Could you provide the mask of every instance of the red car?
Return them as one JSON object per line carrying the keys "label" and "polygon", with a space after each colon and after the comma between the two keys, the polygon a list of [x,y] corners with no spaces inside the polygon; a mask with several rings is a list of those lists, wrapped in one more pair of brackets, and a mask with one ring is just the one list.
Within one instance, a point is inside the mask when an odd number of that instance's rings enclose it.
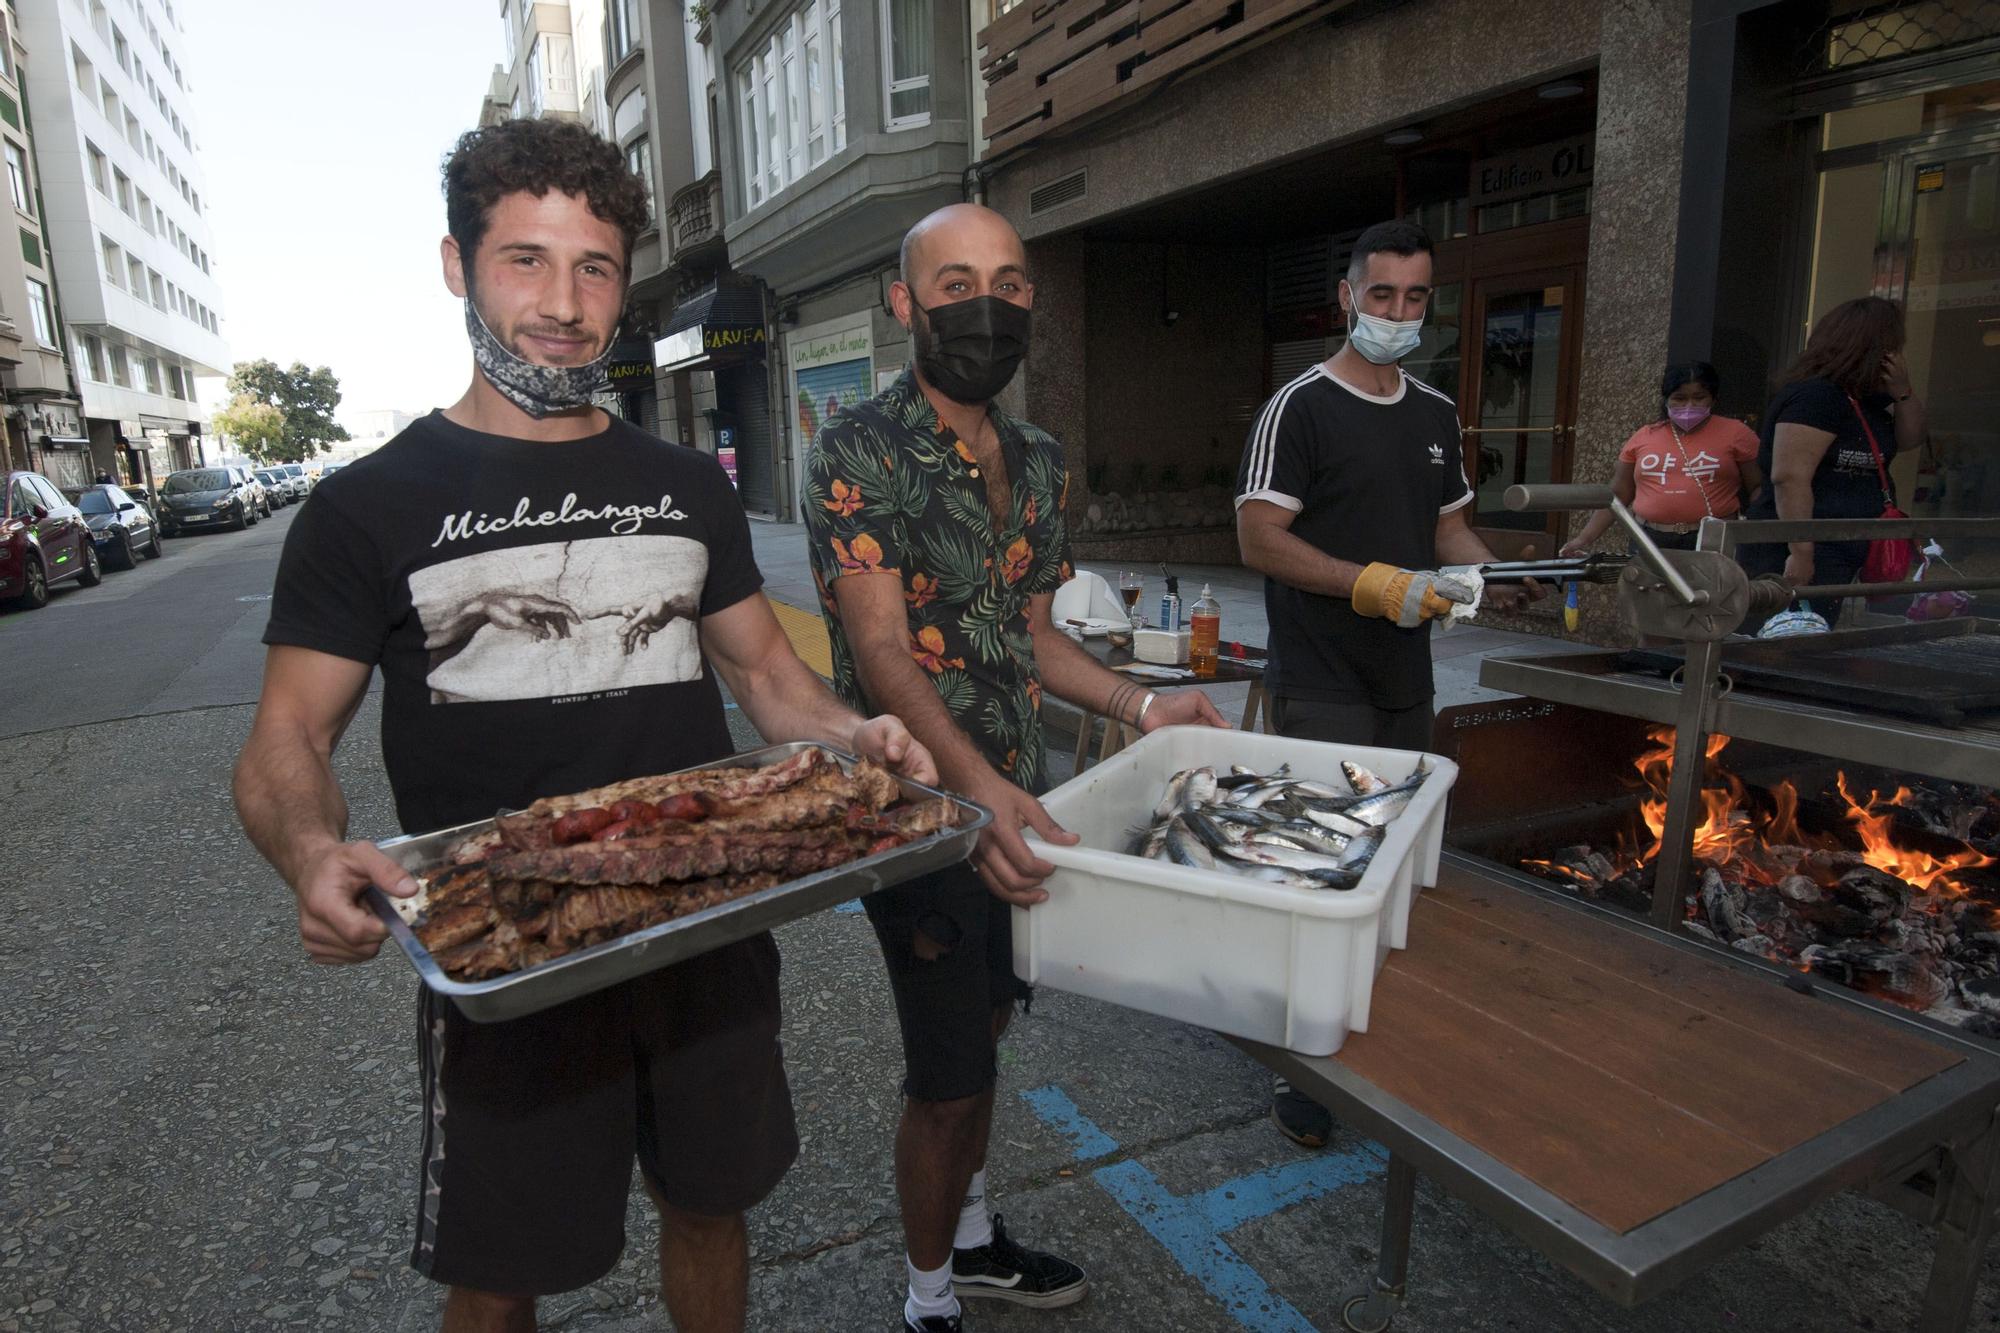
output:
{"label": "red car", "polygon": [[5,483],[0,490],[0,600],[10,599],[23,609],[38,609],[48,602],[50,585],[73,577],[85,587],[97,586],[103,577],[92,536],[83,513],[48,480],[35,472],[13,471],[0,474]]}

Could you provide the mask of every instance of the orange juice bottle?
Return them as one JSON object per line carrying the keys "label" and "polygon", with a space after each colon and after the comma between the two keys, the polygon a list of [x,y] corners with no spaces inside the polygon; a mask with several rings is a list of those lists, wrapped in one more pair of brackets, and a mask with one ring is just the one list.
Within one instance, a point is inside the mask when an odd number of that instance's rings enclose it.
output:
{"label": "orange juice bottle", "polygon": [[1213,677],[1216,673],[1218,664],[1220,605],[1213,597],[1209,586],[1205,584],[1199,600],[1190,608],[1189,617],[1190,640],[1189,651],[1189,663],[1195,677]]}

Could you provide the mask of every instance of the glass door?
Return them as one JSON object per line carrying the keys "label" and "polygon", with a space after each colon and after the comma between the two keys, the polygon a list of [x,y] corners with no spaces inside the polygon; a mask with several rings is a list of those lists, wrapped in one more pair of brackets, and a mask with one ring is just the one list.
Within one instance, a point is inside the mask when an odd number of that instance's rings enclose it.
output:
{"label": "glass door", "polygon": [[[2000,515],[2000,134],[1981,142],[1904,153],[1889,164],[1890,201],[1899,216],[1881,275],[1884,294],[1904,301],[1907,327],[1906,353],[1914,388],[1928,408],[1929,446],[1918,457],[1897,459],[1897,485],[1918,515],[1981,517]],[[1954,549],[1953,560],[1973,560],[1986,573],[2000,558],[2000,542]]]}
{"label": "glass door", "polygon": [[1570,477],[1575,399],[1577,328],[1580,319],[1581,269],[1571,267],[1475,281],[1466,351],[1473,361],[1468,380],[1469,400],[1464,406],[1467,474],[1477,492],[1471,522],[1504,559],[1532,542],[1541,554],[1550,554],[1559,516],[1507,511],[1501,498],[1510,485],[1569,481]]}

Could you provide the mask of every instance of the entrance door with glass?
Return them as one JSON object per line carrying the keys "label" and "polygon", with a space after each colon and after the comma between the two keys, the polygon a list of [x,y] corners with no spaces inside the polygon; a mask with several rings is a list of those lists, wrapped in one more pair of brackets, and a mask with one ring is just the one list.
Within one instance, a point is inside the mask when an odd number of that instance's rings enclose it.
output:
{"label": "entrance door with glass", "polygon": [[1465,352],[1469,362],[1461,418],[1465,420],[1466,470],[1476,492],[1471,522],[1502,559],[1513,558],[1531,544],[1543,555],[1552,554],[1559,516],[1510,512],[1501,500],[1510,485],[1569,481],[1574,439],[1577,349],[1582,289],[1582,267],[1570,266],[1473,281]]}

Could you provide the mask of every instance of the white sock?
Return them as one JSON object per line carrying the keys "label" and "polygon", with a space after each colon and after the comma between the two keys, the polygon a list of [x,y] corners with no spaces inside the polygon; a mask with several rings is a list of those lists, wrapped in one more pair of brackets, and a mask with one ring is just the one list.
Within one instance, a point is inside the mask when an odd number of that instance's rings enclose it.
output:
{"label": "white sock", "polygon": [[921,1270],[905,1255],[909,1286],[905,1309],[906,1322],[913,1326],[919,1325],[923,1319],[933,1317],[950,1317],[960,1313],[960,1307],[951,1285],[951,1262],[932,1271]]}
{"label": "white sock", "polygon": [[973,1249],[987,1244],[993,1240],[993,1228],[986,1198],[986,1170],[982,1168],[971,1178],[964,1201],[954,1240],[954,1249]]}

